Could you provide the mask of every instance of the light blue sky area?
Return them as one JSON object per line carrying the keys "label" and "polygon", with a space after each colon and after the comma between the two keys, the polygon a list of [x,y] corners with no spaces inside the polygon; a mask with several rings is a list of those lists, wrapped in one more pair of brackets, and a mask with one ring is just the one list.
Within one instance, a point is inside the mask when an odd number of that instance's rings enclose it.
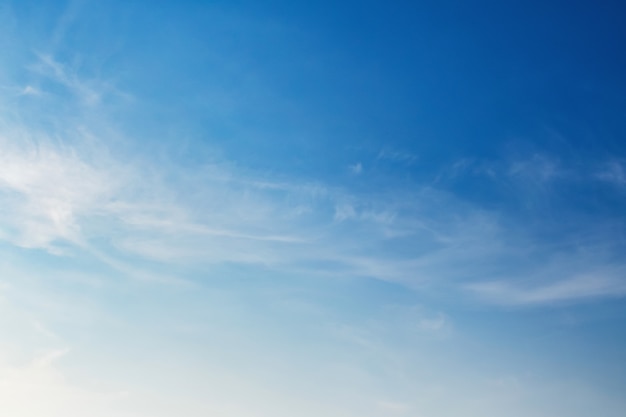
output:
{"label": "light blue sky area", "polygon": [[20,417],[371,416],[450,417],[454,416],[615,417],[625,415],[626,366],[626,228],[626,156],[625,9],[616,2],[597,7],[590,2],[374,2],[188,2],[0,1],[0,415]]}

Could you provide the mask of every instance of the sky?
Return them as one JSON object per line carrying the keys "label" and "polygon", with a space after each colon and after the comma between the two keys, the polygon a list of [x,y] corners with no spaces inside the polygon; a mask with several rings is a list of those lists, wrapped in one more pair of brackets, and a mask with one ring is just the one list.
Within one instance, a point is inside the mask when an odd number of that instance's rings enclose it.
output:
{"label": "sky", "polygon": [[0,0],[0,415],[14,417],[319,417],[485,417],[616,417],[626,415],[626,54],[626,7],[618,1],[373,1],[112,1]]}

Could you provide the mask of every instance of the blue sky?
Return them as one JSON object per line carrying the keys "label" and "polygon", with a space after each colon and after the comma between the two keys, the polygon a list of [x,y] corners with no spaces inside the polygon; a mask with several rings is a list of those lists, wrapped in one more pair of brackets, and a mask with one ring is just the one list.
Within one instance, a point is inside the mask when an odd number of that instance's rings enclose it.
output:
{"label": "blue sky", "polygon": [[626,75],[624,8],[619,2],[402,2],[162,1],[0,1],[0,414],[19,417],[118,416],[122,417],[397,416],[423,417],[480,416],[624,416],[626,380],[626,223]]}

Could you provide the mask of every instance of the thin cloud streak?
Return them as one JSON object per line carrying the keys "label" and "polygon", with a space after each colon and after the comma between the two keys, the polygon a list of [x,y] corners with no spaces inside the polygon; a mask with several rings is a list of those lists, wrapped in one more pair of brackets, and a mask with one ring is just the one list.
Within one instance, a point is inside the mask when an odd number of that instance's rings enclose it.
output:
{"label": "thin cloud streak", "polygon": [[603,298],[620,298],[626,296],[626,283],[623,278],[625,269],[612,273],[603,273],[578,275],[557,281],[535,286],[524,286],[512,284],[508,281],[501,281],[485,282],[468,285],[467,289],[479,297],[491,303],[508,306],[525,306],[556,305],[564,303],[583,302]]}
{"label": "thin cloud streak", "polygon": [[[63,128],[44,133],[4,119],[0,133],[0,199],[4,208],[0,214],[1,238],[23,248],[41,248],[58,255],[69,255],[75,250],[86,251],[106,264],[131,276],[161,275],[152,270],[142,272],[128,265],[129,256],[169,264],[215,264],[226,263],[259,264],[283,271],[309,275],[366,277],[399,283],[414,288],[475,285],[473,292],[493,294],[481,299],[510,298],[509,304],[543,305],[558,298],[583,299],[584,288],[564,290],[560,283],[570,279],[565,263],[555,278],[545,278],[549,289],[532,295],[507,286],[485,286],[484,282],[497,282],[505,271],[526,257],[525,274],[546,266],[541,263],[559,262],[557,254],[531,259],[527,255],[544,251],[549,245],[532,235],[539,230],[521,231],[506,213],[485,209],[435,185],[415,185],[414,189],[356,195],[335,185],[280,178],[245,171],[231,163],[207,163],[188,170],[178,160],[150,159],[156,155],[124,154],[106,146],[108,133],[123,139],[124,133],[111,130],[95,135],[98,126],[108,125],[105,111],[100,116],[79,126],[70,116],[60,114],[55,125]],[[468,170],[491,179],[498,176],[514,183],[522,201],[527,184],[545,184],[558,180],[564,182],[572,180],[559,162],[538,154],[527,160],[512,161],[507,167],[464,160],[453,167],[453,178],[467,175]],[[39,54],[35,68],[42,77],[51,78],[73,92],[78,104],[87,100],[98,110],[106,104],[89,96],[108,94],[105,81],[95,89],[49,55]],[[413,163],[414,155],[386,150],[377,157]],[[619,169],[612,165],[610,181],[619,182]],[[578,227],[583,233],[596,227],[594,223]],[[602,296],[611,296],[607,290],[588,288]],[[609,240],[609,245],[619,246],[619,242]],[[156,281],[170,281],[164,277]]]}
{"label": "thin cloud streak", "polygon": [[[382,202],[349,195],[341,190],[267,181],[250,181],[245,176],[218,166],[205,170],[208,176],[180,179],[174,185],[155,178],[144,182],[141,170],[112,161],[88,162],[76,148],[29,139],[20,146],[6,137],[15,132],[28,137],[28,132],[17,130],[3,132],[4,144],[1,159],[0,184],[4,209],[2,238],[24,248],[42,248],[61,256],[75,246],[87,251],[107,264],[131,276],[150,276],[153,272],[141,271],[116,258],[130,254],[160,262],[237,263],[265,265],[285,271],[329,276],[346,274],[390,281],[416,288],[451,284],[465,286],[488,302],[516,305],[542,305],[559,301],[623,295],[622,279],[617,276],[595,284],[588,278],[548,278],[545,287],[524,290],[503,282],[484,280],[485,273],[496,279],[510,256],[533,241],[517,240],[509,234],[494,214],[458,204],[453,196],[432,189]],[[96,248],[91,241],[103,238],[111,242],[109,249]],[[408,243],[415,248],[398,254],[394,248]],[[186,199],[179,190],[194,189],[194,200]],[[440,205],[457,207],[444,213],[436,209]]]}

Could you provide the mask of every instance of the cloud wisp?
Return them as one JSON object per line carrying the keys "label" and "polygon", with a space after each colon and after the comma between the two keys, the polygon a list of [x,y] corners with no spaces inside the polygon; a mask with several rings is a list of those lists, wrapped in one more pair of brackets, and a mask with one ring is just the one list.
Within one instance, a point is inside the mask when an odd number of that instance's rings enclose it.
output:
{"label": "cloud wisp", "polygon": [[[519,223],[526,221],[504,210],[487,208],[452,191],[442,181],[480,174],[485,181],[504,183],[517,194],[514,199],[530,203],[558,189],[559,184],[581,180],[566,174],[572,170],[545,155],[535,154],[527,160],[515,160],[507,166],[465,160],[433,184],[416,184],[386,191],[378,189],[357,193],[337,185],[244,170],[233,161],[210,161],[189,166],[187,161],[149,151],[142,154],[115,148],[115,144],[142,141],[130,137],[107,118],[107,96],[122,94],[105,82],[89,83],[50,55],[38,54],[31,70],[35,77],[51,79],[72,94],[45,97],[46,103],[73,102],[90,114],[80,121],[63,111],[53,115],[54,124],[23,124],[20,117],[5,117],[0,125],[0,238],[20,247],[45,250],[60,256],[69,256],[76,250],[89,252],[106,263],[132,275],[149,276],[154,270],[138,273],[137,268],[127,266],[133,258],[169,265],[241,264],[268,267],[278,271],[308,275],[363,277],[395,282],[414,289],[441,288],[469,289],[483,300],[500,304],[541,305],[563,300],[574,301],[622,294],[619,273],[603,280],[591,278],[603,265],[590,259],[581,268],[591,272],[583,278],[567,267],[577,250],[568,247],[567,240],[602,227],[590,219],[589,224],[574,225],[574,220],[563,219],[575,233],[541,237],[544,228],[549,229],[558,224],[545,219],[525,230]],[[386,150],[377,157],[413,164],[414,155]],[[620,183],[620,166],[612,164],[600,180]],[[620,246],[619,239],[607,233],[603,242],[615,251]],[[359,162],[349,169],[365,181],[369,174]],[[537,284],[517,285],[520,275]],[[548,267],[557,272],[532,278]],[[502,278],[512,269],[518,270],[512,280]],[[540,209],[552,210],[549,204],[535,204]],[[31,94],[27,100],[44,100],[41,96]]]}
{"label": "cloud wisp", "polygon": [[[2,238],[24,248],[41,248],[58,255],[67,255],[77,248],[97,253],[107,263],[120,265],[130,255],[157,262],[210,264],[235,263],[264,265],[279,270],[309,274],[362,276],[396,282],[412,287],[460,285],[490,302],[513,305],[537,305],[623,295],[624,287],[620,273],[579,275],[567,268],[570,261],[557,255],[528,263],[517,274],[533,274],[552,261],[553,276],[544,275],[539,285],[524,287],[498,277],[527,254],[542,250],[543,244],[522,234],[517,237],[506,228],[502,214],[483,210],[456,198],[449,193],[426,187],[410,193],[364,196],[351,195],[345,190],[322,185],[253,178],[224,164],[205,165],[197,172],[166,180],[167,172],[161,172],[147,162],[137,166],[123,162],[129,156],[114,158],[112,151],[98,152],[74,146],[86,135],[92,145],[95,137],[78,128],[70,141],[53,140],[48,136],[21,128],[3,129],[2,136],[0,184]],[[101,143],[93,148],[101,151],[107,148]],[[590,261],[584,267],[601,268]],[[109,242],[101,248],[93,242]]]}

